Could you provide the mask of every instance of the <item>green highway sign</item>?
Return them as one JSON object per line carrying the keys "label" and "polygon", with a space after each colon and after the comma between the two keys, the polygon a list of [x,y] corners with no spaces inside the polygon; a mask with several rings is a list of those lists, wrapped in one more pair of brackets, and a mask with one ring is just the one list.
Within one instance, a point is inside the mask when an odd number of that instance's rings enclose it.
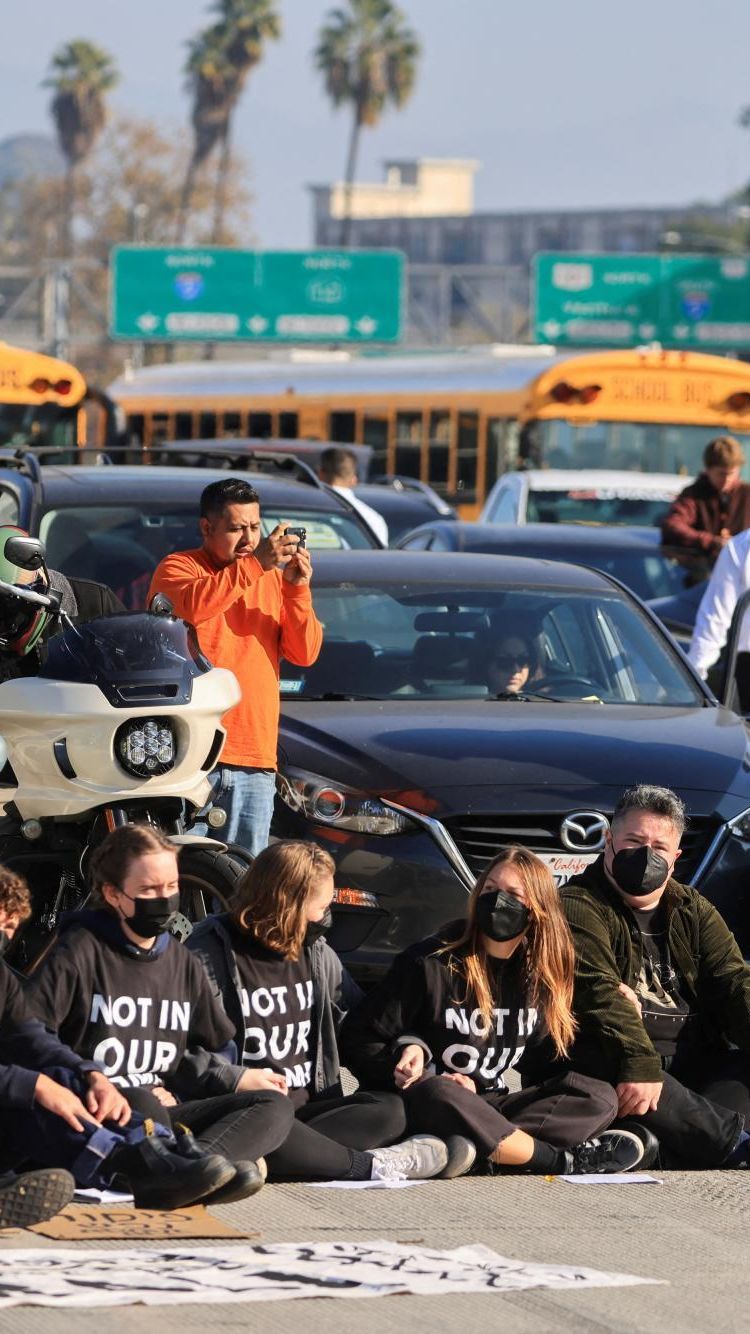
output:
{"label": "green highway sign", "polygon": [[119,246],[111,254],[110,334],[113,338],[158,341],[342,342],[369,343],[395,342],[401,337],[403,301],[403,255],[394,251],[313,250],[309,251],[249,251],[218,247],[173,247]]}
{"label": "green highway sign", "polygon": [[669,348],[689,348],[707,351],[750,348],[750,257],[727,255],[599,255],[542,253],[535,260],[535,337],[540,341],[563,346],[594,346],[625,347],[655,340]]}

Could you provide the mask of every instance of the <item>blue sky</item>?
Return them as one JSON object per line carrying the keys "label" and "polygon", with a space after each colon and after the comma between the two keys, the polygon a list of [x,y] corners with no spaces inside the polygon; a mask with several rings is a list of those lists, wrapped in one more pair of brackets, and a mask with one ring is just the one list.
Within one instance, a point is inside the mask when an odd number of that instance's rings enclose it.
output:
{"label": "blue sky", "polygon": [[[405,112],[387,114],[377,130],[365,133],[358,176],[378,180],[383,157],[460,156],[480,159],[476,202],[479,209],[665,203],[717,198],[750,179],[750,133],[736,127],[737,109],[750,101],[750,7],[745,0],[632,0],[617,6],[610,0],[525,0],[402,0],[402,6],[425,47],[417,89]],[[0,138],[26,130],[48,130],[48,92],[39,87],[51,51],[61,42],[84,36],[110,49],[120,66],[123,81],[113,97],[114,107],[154,118],[175,128],[186,125],[187,105],[180,72],[187,38],[207,22],[207,0],[33,0],[25,6],[5,0],[0,70]],[[311,211],[305,184],[340,178],[348,129],[347,117],[330,109],[309,55],[329,0],[280,0],[286,33],[251,79],[237,116],[236,139],[251,165],[256,240],[267,246],[304,246],[311,241]]]}

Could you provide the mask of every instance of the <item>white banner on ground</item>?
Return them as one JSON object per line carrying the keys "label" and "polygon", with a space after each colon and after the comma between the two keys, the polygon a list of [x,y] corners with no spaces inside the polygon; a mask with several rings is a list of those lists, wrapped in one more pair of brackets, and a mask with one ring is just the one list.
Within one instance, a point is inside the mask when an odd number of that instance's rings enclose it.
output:
{"label": "white banner on ground", "polygon": [[59,1308],[80,1307],[266,1301],[306,1297],[370,1297],[400,1293],[429,1294],[514,1291],[534,1287],[561,1289],[631,1285],[658,1281],[577,1266],[536,1264],[508,1259],[481,1245],[444,1251],[377,1240],[369,1242],[290,1243],[244,1247],[101,1250],[86,1249],[10,1250],[0,1257],[0,1306],[33,1305]]}

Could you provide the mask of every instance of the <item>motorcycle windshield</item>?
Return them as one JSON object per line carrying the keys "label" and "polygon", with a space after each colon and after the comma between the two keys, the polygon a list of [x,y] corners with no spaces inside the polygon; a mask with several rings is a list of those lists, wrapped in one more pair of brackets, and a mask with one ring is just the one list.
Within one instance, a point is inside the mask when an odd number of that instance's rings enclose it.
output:
{"label": "motorcycle windshield", "polygon": [[133,612],[95,619],[79,626],[70,626],[49,641],[45,661],[39,674],[42,678],[96,685],[114,707],[125,707],[136,705],[182,704],[190,702],[193,678],[211,670],[211,664],[201,652],[194,628],[183,621],[142,612]]}

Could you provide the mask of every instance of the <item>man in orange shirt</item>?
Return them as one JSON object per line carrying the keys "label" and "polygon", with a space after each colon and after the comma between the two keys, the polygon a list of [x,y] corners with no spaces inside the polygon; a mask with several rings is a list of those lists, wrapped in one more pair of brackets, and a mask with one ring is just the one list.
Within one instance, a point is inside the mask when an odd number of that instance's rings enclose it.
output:
{"label": "man in orange shirt", "polygon": [[279,714],[279,664],[282,657],[299,666],[309,666],[317,659],[322,643],[322,628],[314,613],[310,588],[312,565],[309,553],[281,523],[266,538],[262,538],[259,495],[244,479],[226,478],[208,485],[202,493],[199,510],[203,547],[165,557],[154,572],[148,600],[161,591],[172,601],[176,615],[195,625],[202,650],[214,665],[232,670],[240,683],[243,699],[223,719],[228,734],[216,776],[217,788],[215,803],[226,811],[225,840],[242,845],[254,855],[267,845],[274,800]]}

